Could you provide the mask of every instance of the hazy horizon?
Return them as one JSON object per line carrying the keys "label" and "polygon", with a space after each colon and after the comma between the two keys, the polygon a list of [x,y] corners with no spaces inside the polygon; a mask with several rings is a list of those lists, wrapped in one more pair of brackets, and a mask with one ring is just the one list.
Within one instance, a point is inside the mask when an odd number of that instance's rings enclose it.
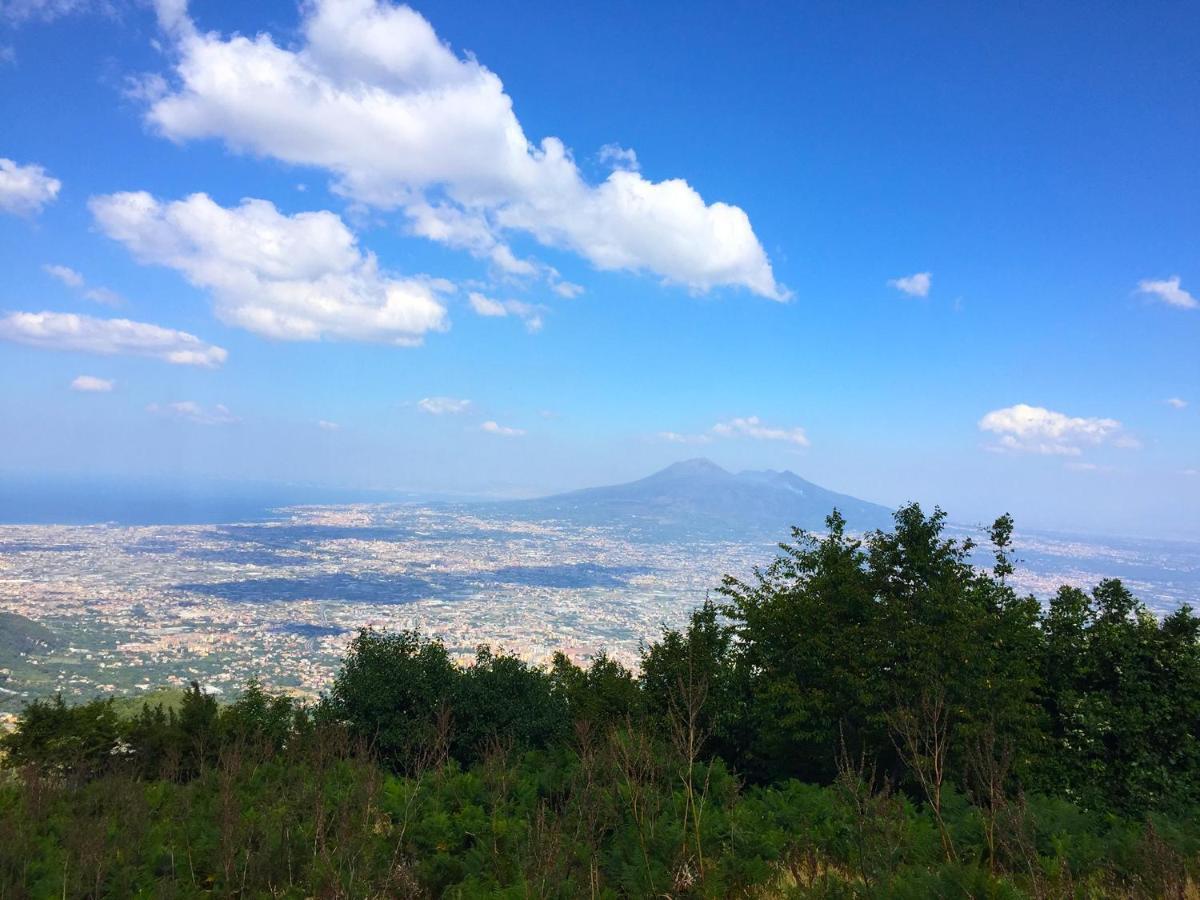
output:
{"label": "hazy horizon", "polygon": [[[96,474],[0,473],[0,525],[82,525],[112,523],[127,525],[213,524],[272,520],[289,507],[371,504],[489,504],[512,500],[545,498],[580,490],[629,483],[625,481],[572,484],[544,491],[503,484],[481,484],[463,489],[414,488],[294,481],[290,482],[205,476],[190,480],[129,475]],[[1200,538],[1189,532],[1114,530],[1079,525],[1016,520],[1020,533],[1140,540],[1158,539],[1186,543],[1200,543]],[[946,508],[953,526],[981,529],[1007,509],[972,517]],[[658,469],[628,479],[634,482],[663,470]],[[724,468],[732,474],[763,470]],[[677,459],[663,468],[698,458]],[[930,510],[942,504],[927,502],[922,504]],[[879,503],[872,497],[856,497],[869,503]],[[901,504],[879,504],[892,510]],[[780,539],[786,538],[786,527],[781,526]],[[837,486],[819,485],[840,492]]]}

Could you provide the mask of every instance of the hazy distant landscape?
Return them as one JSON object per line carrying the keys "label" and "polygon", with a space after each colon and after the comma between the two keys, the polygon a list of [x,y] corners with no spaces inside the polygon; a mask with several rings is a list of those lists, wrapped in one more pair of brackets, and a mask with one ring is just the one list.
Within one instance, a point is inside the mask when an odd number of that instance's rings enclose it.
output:
{"label": "hazy distant landscape", "polygon": [[[545,664],[558,649],[583,662],[605,649],[629,665],[663,625],[678,626],[727,573],[741,578],[773,556],[773,544],[788,537],[789,521],[818,532],[835,502],[858,530],[887,526],[891,515],[880,506],[829,492],[790,473],[730,474],[706,460],[690,460],[628,485],[598,488],[535,501],[460,504],[330,504],[258,508],[255,521],[183,524],[0,525],[0,610],[21,616],[33,638],[0,644],[0,710],[12,713],[31,697],[57,691],[82,699],[107,690],[133,694],[198,678],[216,690],[231,691],[250,674],[273,686],[315,696],[327,685],[353,632],[362,627],[418,628],[443,640],[458,659],[469,659],[480,642],[503,647],[531,662]],[[1156,613],[1167,614],[1200,594],[1200,545],[1181,542],[1105,539],[1017,531],[1015,587],[1045,599],[1063,583],[1085,587],[1118,576]],[[982,536],[960,524],[952,532]]]}

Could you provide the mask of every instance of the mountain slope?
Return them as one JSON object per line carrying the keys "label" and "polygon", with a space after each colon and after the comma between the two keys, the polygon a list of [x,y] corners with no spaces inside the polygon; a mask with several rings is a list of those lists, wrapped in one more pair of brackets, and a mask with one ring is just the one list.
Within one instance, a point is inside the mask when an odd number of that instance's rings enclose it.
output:
{"label": "mountain slope", "polygon": [[543,498],[500,504],[506,512],[520,517],[563,520],[583,525],[627,526],[647,536],[682,537],[709,537],[785,539],[793,525],[812,530],[823,530],[825,517],[836,507],[845,515],[850,529],[859,531],[891,525],[891,514],[888,508],[820,487],[788,471],[749,471],[733,474],[707,459],[692,459],[674,464],[639,481],[610,486],[589,488]]}
{"label": "mountain slope", "polygon": [[54,633],[44,626],[19,614],[0,611],[0,666],[7,666],[14,659],[24,654],[35,653],[43,653],[56,646],[58,642]]}

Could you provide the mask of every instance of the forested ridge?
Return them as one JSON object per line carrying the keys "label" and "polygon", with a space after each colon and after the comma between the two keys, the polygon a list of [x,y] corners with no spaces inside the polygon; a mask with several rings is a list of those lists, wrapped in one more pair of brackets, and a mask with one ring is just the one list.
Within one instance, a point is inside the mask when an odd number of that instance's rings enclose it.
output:
{"label": "forested ridge", "polygon": [[992,566],[973,566],[975,546],[946,535],[943,512],[900,508],[893,529],[855,538],[835,511],[821,536],[797,531],[772,563],[746,580],[728,578],[681,629],[667,629],[643,650],[637,672],[602,654],[583,668],[560,655],[545,669],[482,646],[472,666],[456,666],[442,643],[415,632],[361,631],[322,701],[308,705],[250,682],[235,702],[222,706],[195,684],[176,708],[147,704],[132,716],[104,697],[75,707],[53,698],[28,705],[16,730],[0,738],[0,897],[492,897],[1200,897],[1200,621],[1188,607],[1159,620],[1115,579],[1086,590],[1063,586],[1046,605],[1013,589],[1012,520],[1003,516],[991,527]]}

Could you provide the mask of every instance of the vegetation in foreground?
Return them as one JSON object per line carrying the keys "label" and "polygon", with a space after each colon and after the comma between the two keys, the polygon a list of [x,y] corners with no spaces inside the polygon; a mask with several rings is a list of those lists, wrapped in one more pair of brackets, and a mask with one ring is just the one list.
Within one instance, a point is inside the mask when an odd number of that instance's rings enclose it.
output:
{"label": "vegetation in foreground", "polygon": [[775,561],[746,583],[728,578],[713,602],[645,648],[637,674],[602,656],[583,669],[561,656],[546,670],[482,647],[473,667],[455,667],[442,644],[409,632],[360,632],[326,698],[311,708],[251,683],[235,703],[222,707],[195,686],[175,708],[148,705],[129,716],[104,698],[76,707],[45,700],[26,707],[18,730],[0,739],[7,774],[0,783],[0,897],[285,897],[482,896],[541,897],[1008,897],[1195,896],[1200,864],[1200,622],[1188,608],[1158,621],[1116,580],[1085,592],[1064,586],[1046,607],[1009,587],[1011,521],[1003,516],[992,529],[996,565],[984,573],[969,565],[970,544],[945,538],[942,513],[901,508],[893,530],[853,540],[835,512],[826,537],[797,533]]}

